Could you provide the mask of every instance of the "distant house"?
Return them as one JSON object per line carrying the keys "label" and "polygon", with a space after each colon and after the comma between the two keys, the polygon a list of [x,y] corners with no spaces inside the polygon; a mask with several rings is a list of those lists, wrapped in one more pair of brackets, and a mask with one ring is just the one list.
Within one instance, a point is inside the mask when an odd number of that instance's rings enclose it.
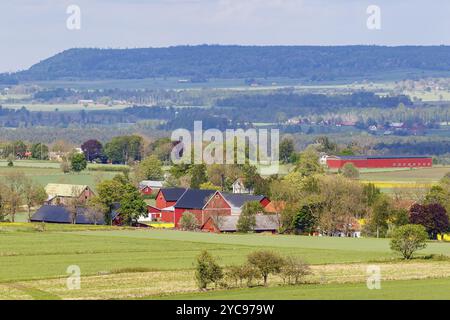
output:
{"label": "distant house", "polygon": [[91,188],[85,185],[59,184],[48,184],[45,188],[48,198],[45,204],[54,205],[67,205],[70,199],[78,199],[82,203],[86,203],[88,199],[95,195]]}
{"label": "distant house", "polygon": [[148,180],[144,180],[139,183],[139,187],[141,194],[146,195],[151,195],[155,192],[158,192],[163,186],[163,181],[156,181]]}
{"label": "distant house", "polygon": [[361,232],[362,228],[360,222],[355,219],[351,219],[353,220],[346,224],[344,224],[344,223],[337,226],[336,230],[334,232],[323,234],[319,234],[322,235],[337,237],[349,237],[360,238],[361,236]]}
{"label": "distant house", "polygon": [[253,190],[245,187],[244,180],[243,178],[239,178],[233,183],[232,187],[233,189],[233,193],[238,194],[249,194],[253,193]]}
{"label": "distant house", "polygon": [[61,152],[54,152],[50,151],[48,154],[49,158],[49,160],[54,161],[63,162],[64,159],[67,155],[67,153]]}
{"label": "distant house", "polygon": [[142,217],[140,221],[148,222],[151,221],[156,221],[160,219],[162,214],[162,210],[154,206],[150,205],[148,205],[147,208],[147,215],[146,217]]}
{"label": "distant house", "polygon": [[[90,214],[86,208],[82,207],[77,208],[77,212],[76,217],[73,217],[71,213],[63,206],[45,205],[40,208],[37,211],[31,218],[31,222],[41,222],[50,223],[67,224],[71,224],[75,222],[75,224],[92,225],[96,224],[99,225],[105,225],[104,216],[100,213]],[[112,213],[112,219],[114,225],[119,223],[118,205]],[[72,220],[75,218],[75,221]]]}
{"label": "distant house", "polygon": [[[239,216],[224,216],[219,219],[214,220],[211,216],[202,227],[202,230],[212,232],[237,232],[237,227]],[[279,219],[277,215],[264,215],[256,215],[256,225],[252,231],[259,233],[264,232],[276,233],[280,226],[279,223]]]}

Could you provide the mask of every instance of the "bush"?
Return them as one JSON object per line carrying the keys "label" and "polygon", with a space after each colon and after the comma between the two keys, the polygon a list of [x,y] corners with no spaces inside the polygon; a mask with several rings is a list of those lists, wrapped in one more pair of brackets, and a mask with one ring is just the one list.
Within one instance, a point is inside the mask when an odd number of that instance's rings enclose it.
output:
{"label": "bush", "polygon": [[234,283],[235,287],[236,286],[242,287],[245,280],[247,286],[251,288],[253,280],[258,279],[260,275],[258,271],[250,264],[246,263],[246,264],[238,266],[233,266],[229,267],[226,276],[227,279]]}
{"label": "bush", "polygon": [[196,278],[200,290],[206,290],[209,283],[213,283],[217,284],[223,277],[223,272],[222,268],[218,265],[213,257],[205,250],[197,257],[196,264],[195,278]]}
{"label": "bush", "polygon": [[264,280],[264,285],[267,286],[268,276],[272,273],[279,273],[284,265],[284,259],[278,254],[274,252],[268,251],[259,251],[248,254],[248,264],[255,268]]}
{"label": "bush", "polygon": [[413,254],[417,251],[425,248],[428,235],[425,228],[420,225],[413,225],[409,224],[402,226],[398,227],[393,233],[393,237],[390,243],[390,246],[392,250],[400,252],[404,258],[404,259],[408,260],[412,258]]}
{"label": "bush", "polygon": [[284,282],[290,284],[296,284],[300,283],[301,279],[307,275],[311,273],[309,265],[302,260],[298,258],[290,257],[285,258],[283,267],[281,269],[281,276]]}
{"label": "bush", "polygon": [[198,229],[198,223],[196,218],[194,214],[190,212],[184,212],[179,222],[179,224],[182,230],[191,231]]}
{"label": "bush", "polygon": [[65,161],[61,163],[60,167],[63,173],[65,174],[70,173],[70,164],[66,161]]}
{"label": "bush", "polygon": [[346,163],[340,170],[340,171],[344,177],[351,179],[358,179],[360,174],[358,169],[354,164],[350,163]]}
{"label": "bush", "polygon": [[70,159],[70,166],[72,171],[76,172],[80,172],[86,169],[87,167],[87,162],[84,154],[78,153],[76,153],[72,155]]}
{"label": "bush", "polygon": [[42,223],[36,224],[33,226],[34,231],[39,232],[45,232],[46,230],[46,224],[44,222],[40,222]]}

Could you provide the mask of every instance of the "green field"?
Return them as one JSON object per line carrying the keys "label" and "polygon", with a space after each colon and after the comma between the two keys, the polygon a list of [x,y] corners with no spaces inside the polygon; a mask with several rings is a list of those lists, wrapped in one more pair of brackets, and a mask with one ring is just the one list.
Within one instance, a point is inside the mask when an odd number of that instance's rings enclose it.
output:
{"label": "green field", "polygon": [[[262,249],[272,250],[284,255],[300,257],[312,264],[313,274],[308,279],[309,285],[298,287],[280,287],[281,279],[273,276],[270,288],[245,289],[211,292],[212,298],[225,296],[231,299],[240,295],[251,297],[254,291],[255,297],[280,298],[291,294],[302,299],[301,287],[321,295],[322,290],[328,298],[335,290],[343,290],[349,299],[358,293],[365,278],[367,265],[374,264],[382,266],[384,280],[408,280],[420,278],[450,278],[450,260],[443,256],[450,256],[450,243],[429,242],[427,249],[423,250],[418,258],[410,262],[401,262],[398,256],[389,251],[388,239],[364,239],[266,235],[231,235],[159,230],[143,230],[61,225],[47,225],[47,232],[34,232],[34,225],[25,223],[14,224],[0,224],[0,297],[31,298],[94,299],[161,297],[168,294],[195,293],[196,289],[193,273],[195,257],[204,249],[212,253],[224,267],[234,264],[243,263],[250,252]],[[65,289],[66,270],[69,265],[77,265],[81,268],[83,288],[75,291]],[[197,298],[196,294],[187,298]]]}
{"label": "green field", "polygon": [[227,300],[377,300],[381,300],[385,299],[394,300],[422,300],[420,299],[446,300],[450,299],[450,278],[437,279],[392,281],[382,282],[381,290],[368,290],[366,284],[362,283],[353,284],[307,285],[287,287],[258,288],[244,289],[206,293],[185,294],[163,297],[160,299],[185,300],[193,299],[198,300],[205,299],[212,300],[216,299]]}
{"label": "green field", "polygon": [[450,166],[436,166],[432,168],[410,169],[380,169],[368,171],[369,170],[361,170],[360,177],[361,180],[374,181],[402,182],[432,183],[438,182],[441,179],[448,173],[450,172]]}
{"label": "green field", "polygon": [[7,167],[7,161],[0,161],[0,180],[9,174],[16,172],[21,172],[30,177],[37,182],[44,186],[50,183],[78,184],[87,185],[95,189],[96,184],[103,179],[110,179],[123,169],[128,168],[127,166],[115,165],[89,164],[87,170],[80,173],[74,173],[64,174],[60,168],[60,163],[48,161],[31,161],[24,160],[20,161],[14,161],[14,167]]}

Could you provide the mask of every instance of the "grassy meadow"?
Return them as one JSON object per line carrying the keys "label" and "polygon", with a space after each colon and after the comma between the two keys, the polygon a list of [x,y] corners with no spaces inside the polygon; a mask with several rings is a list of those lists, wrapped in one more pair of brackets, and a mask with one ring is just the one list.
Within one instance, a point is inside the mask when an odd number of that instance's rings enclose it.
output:
{"label": "grassy meadow", "polygon": [[21,172],[30,177],[37,182],[44,186],[50,183],[75,184],[88,185],[94,189],[98,182],[104,179],[109,179],[115,176],[119,171],[119,170],[127,168],[127,166],[115,165],[89,164],[88,169],[80,173],[63,173],[60,167],[60,163],[48,161],[20,160],[22,161],[14,161],[14,167],[8,167],[6,161],[0,161],[0,180],[9,174],[16,172]]}
{"label": "grassy meadow", "polygon": [[384,300],[382,299],[397,300],[428,299],[433,300],[450,299],[450,293],[448,289],[450,286],[450,278],[445,278],[441,279],[412,280],[394,281],[384,281],[380,290],[368,290],[366,283],[330,284],[322,285],[312,284],[297,286],[285,287],[281,286],[268,288],[254,288],[225,291],[219,291],[208,293],[198,293],[194,294],[190,293],[164,296],[159,299],[186,300],[200,300],[204,299],[211,300],[272,300],[276,299],[291,300]]}
{"label": "grassy meadow", "polygon": [[[408,281],[414,279],[428,279],[412,282],[425,286],[431,281],[447,283],[450,279],[450,243],[430,242],[425,250],[421,251],[417,258],[405,263],[390,251],[387,239],[364,239],[266,235],[213,234],[162,230],[141,230],[96,226],[89,227],[61,225],[48,225],[45,232],[37,232],[34,224],[18,223],[0,224],[0,299],[110,299],[209,298],[234,299],[244,297],[251,299],[279,299],[291,296],[301,299],[309,297],[301,290],[311,290],[310,297],[330,298],[333,293],[342,289],[343,297],[353,298],[361,292],[371,295],[364,291],[367,266],[375,264],[381,266],[383,283],[392,291],[381,290],[378,297],[397,298],[396,284],[405,289],[410,287]],[[282,280],[276,276],[271,277],[270,288],[260,288],[212,291],[206,294],[198,294],[194,278],[194,258],[203,250],[207,250],[216,257],[223,267],[243,263],[250,252],[266,248],[284,255],[297,256],[311,263],[313,272],[306,280],[307,284],[298,287],[282,286]],[[66,290],[67,268],[70,264],[80,266],[82,277],[80,290]]]}

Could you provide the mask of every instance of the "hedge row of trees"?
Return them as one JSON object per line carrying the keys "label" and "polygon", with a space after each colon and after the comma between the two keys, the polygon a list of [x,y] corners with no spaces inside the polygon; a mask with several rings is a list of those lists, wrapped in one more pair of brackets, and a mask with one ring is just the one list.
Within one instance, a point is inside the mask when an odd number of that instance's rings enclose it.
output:
{"label": "hedge row of trees", "polygon": [[302,282],[305,276],[311,274],[310,266],[301,259],[293,257],[284,257],[272,251],[258,251],[250,253],[247,257],[246,263],[239,265],[235,265],[223,268],[219,265],[214,257],[208,251],[204,251],[196,258],[195,277],[200,290],[206,290],[211,283],[216,287],[220,286],[225,288],[234,287],[242,287],[244,284],[249,287],[255,285],[257,281],[261,280],[264,286],[269,285],[269,275],[279,275],[285,284],[298,284]]}

